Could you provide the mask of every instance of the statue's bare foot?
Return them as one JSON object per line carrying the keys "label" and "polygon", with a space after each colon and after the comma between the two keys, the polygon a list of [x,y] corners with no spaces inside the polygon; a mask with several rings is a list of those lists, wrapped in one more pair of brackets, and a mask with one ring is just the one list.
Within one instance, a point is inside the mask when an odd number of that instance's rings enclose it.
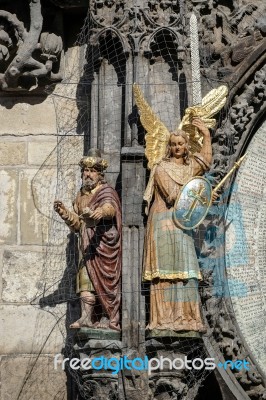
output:
{"label": "statue's bare foot", "polygon": [[108,329],[109,327],[109,320],[105,317],[103,317],[98,323],[96,327],[98,329]]}
{"label": "statue's bare foot", "polygon": [[91,321],[86,318],[84,319],[85,318],[80,318],[69,326],[72,329],[78,329],[84,327],[94,327],[94,325]]}

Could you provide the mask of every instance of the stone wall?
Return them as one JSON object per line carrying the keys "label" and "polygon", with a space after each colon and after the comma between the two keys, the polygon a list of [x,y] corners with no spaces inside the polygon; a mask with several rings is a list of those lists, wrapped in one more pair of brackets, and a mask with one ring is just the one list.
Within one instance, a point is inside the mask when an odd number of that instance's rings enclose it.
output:
{"label": "stone wall", "polygon": [[[39,211],[34,203],[32,180],[49,155],[53,152],[57,144],[56,131],[56,118],[52,98],[36,97],[24,97],[2,96],[0,100],[1,113],[0,170],[0,195],[1,201],[0,240],[1,302],[1,343],[0,347],[1,361],[1,400],[31,398],[29,393],[38,391],[38,399],[54,399],[55,393],[65,393],[65,374],[53,370],[53,355],[61,351],[63,344],[63,337],[56,324],[55,318],[49,313],[34,307],[31,302],[43,286],[42,273],[48,237],[49,219]],[[50,177],[54,179],[55,174],[53,170]]]}
{"label": "stone wall", "polygon": [[[38,399],[46,400],[65,397],[66,389],[66,378],[64,372],[54,371],[53,358],[56,353],[60,353],[64,345],[64,338],[56,319],[49,307],[43,310],[31,304],[35,297],[41,294],[45,283],[43,280],[46,254],[49,249],[51,215],[56,186],[57,156],[57,128],[55,107],[52,97],[32,96],[19,97],[2,95],[0,99],[1,121],[0,132],[1,136],[0,147],[0,201],[1,207],[0,230],[0,267],[2,287],[0,296],[1,322],[1,343],[0,347],[1,361],[1,400],[7,400],[36,398],[33,393],[38,392]],[[66,311],[61,307],[62,314]],[[41,175],[42,179],[35,179]]]}
{"label": "stone wall", "polygon": [[[67,227],[61,226],[62,234],[58,239],[53,229],[54,217],[53,202],[57,193],[61,194],[57,178],[58,170],[58,163],[62,162],[62,153],[68,160],[67,165],[72,167],[66,174],[69,181],[64,200],[69,205],[72,195],[77,189],[76,185],[80,172],[77,164],[83,153],[83,137],[59,138],[58,134],[59,122],[65,125],[64,116],[72,113],[73,121],[77,112],[75,102],[70,102],[69,108],[63,116],[58,114],[64,107],[60,104],[60,111],[56,106],[55,92],[66,95],[64,86],[58,84],[53,95],[31,95],[27,93],[21,96],[1,92],[0,103],[1,120],[0,129],[1,140],[0,145],[0,207],[1,211],[0,226],[0,300],[1,319],[0,330],[1,339],[0,348],[1,400],[30,399],[36,398],[44,400],[67,398],[66,376],[63,370],[55,370],[53,360],[55,354],[61,353],[65,343],[65,322],[66,304],[40,307],[40,298],[48,293],[44,287],[54,284],[52,292],[56,289],[66,266],[64,250],[67,246]],[[73,64],[77,56],[77,48],[69,48],[65,55],[65,77],[73,72]],[[75,92],[76,88],[71,87],[71,93]],[[61,254],[57,260],[56,254]]]}

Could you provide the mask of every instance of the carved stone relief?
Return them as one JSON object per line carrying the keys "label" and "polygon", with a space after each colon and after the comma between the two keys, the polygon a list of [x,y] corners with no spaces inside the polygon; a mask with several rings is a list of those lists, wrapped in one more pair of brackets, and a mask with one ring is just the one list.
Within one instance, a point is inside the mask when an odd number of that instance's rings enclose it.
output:
{"label": "carved stone relief", "polygon": [[30,15],[30,25],[29,29],[26,28],[24,22],[19,20],[16,15],[4,10],[0,10],[0,87],[3,91],[22,90],[32,90],[36,88],[40,85],[44,85],[48,83],[60,81],[62,77],[60,70],[60,58],[63,47],[61,36],[49,31],[43,32],[43,18],[40,0],[33,0],[29,2],[28,11]]}
{"label": "carved stone relief", "polygon": [[[241,334],[235,319],[227,284],[225,257],[221,248],[225,242],[225,233],[228,228],[225,223],[224,214],[226,207],[226,202],[218,213],[218,207],[213,209],[212,221],[206,222],[206,238],[201,254],[201,260],[205,273],[205,282],[207,286],[203,291],[203,299],[206,309],[206,315],[212,331],[212,341],[216,342],[225,360],[233,360],[246,358],[249,351],[246,346],[245,339]],[[215,158],[211,172],[218,181],[232,165],[233,161],[238,159],[246,144],[252,130],[263,116],[266,106],[266,93],[265,89],[266,73],[266,66],[264,65],[255,72],[252,77],[238,92],[234,98],[228,113],[228,118],[223,127],[217,130],[213,139]],[[253,399],[263,399],[266,394],[262,376],[255,365],[254,358],[249,360],[251,364],[250,371],[234,372],[235,378],[245,390],[249,397]],[[229,194],[227,185],[223,201],[225,202]],[[219,287],[221,292],[219,293],[213,291],[214,287]],[[230,142],[226,147],[226,140]]]}

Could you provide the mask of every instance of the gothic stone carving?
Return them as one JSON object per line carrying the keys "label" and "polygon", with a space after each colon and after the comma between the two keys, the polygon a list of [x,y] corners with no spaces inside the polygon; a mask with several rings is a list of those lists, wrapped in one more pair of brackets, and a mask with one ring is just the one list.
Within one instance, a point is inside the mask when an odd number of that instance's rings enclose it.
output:
{"label": "gothic stone carving", "polygon": [[89,1],[85,0],[51,0],[55,5],[60,7],[63,8],[73,8],[88,7],[88,5]]}
{"label": "gothic stone carving", "polygon": [[[235,85],[248,69],[249,66],[262,56],[266,48],[266,30],[265,17],[262,15],[264,6],[262,2],[246,4],[242,4],[242,2],[233,2],[232,7],[221,5],[218,2],[214,2],[209,13],[204,12],[205,15],[201,17],[200,32],[201,56],[204,68],[202,71],[205,76],[211,78],[221,79],[228,82],[230,86]],[[207,68],[204,65],[208,64]]]}
{"label": "gothic stone carving", "polygon": [[47,78],[46,82],[54,82],[63,78],[58,70],[58,65],[62,48],[62,41],[61,37],[53,33],[47,32],[42,32],[43,20],[41,9],[41,0],[29,0],[30,18],[31,21],[29,30],[26,29],[23,22],[18,20],[16,15],[4,10],[0,10],[0,89],[5,90],[34,89],[39,85],[42,78]]}
{"label": "gothic stone carving", "polygon": [[[207,285],[203,290],[202,298],[205,306],[205,314],[212,332],[212,338],[217,344],[225,360],[233,360],[247,358],[248,351],[245,347],[245,342],[237,328],[233,316],[233,310],[230,301],[223,298],[221,292],[217,298],[213,296],[213,288],[219,274],[223,274],[225,283],[226,278],[224,269],[223,256],[219,253],[219,249],[224,240],[224,236],[220,234],[225,230],[223,216],[216,215],[215,219],[211,222],[205,221],[205,228],[211,232],[210,239],[205,241],[201,254],[201,262],[204,268],[205,274],[205,284]],[[229,117],[224,124],[223,128],[216,131],[213,140],[213,146],[216,159],[212,167],[212,173],[218,181],[230,168],[233,160],[237,159],[243,145],[247,140],[249,134],[253,127],[259,120],[265,111],[266,105],[266,93],[265,89],[266,75],[266,65],[256,70],[252,77],[237,93],[229,110]],[[251,365],[250,371],[244,371],[234,372],[235,377],[251,399],[264,399],[266,395],[266,390],[262,378],[253,361],[248,358]],[[227,288],[221,286],[221,291]],[[218,264],[216,260],[221,260]],[[227,139],[227,147],[225,144]]]}

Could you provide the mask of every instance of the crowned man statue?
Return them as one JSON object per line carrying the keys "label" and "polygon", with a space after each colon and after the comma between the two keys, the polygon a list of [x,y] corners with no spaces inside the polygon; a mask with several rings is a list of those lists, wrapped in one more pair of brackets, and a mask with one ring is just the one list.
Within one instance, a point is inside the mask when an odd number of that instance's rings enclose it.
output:
{"label": "crowned man statue", "polygon": [[69,211],[59,199],[54,202],[54,208],[72,231],[79,233],[79,268],[77,276],[77,291],[80,295],[81,305],[81,317],[69,326],[73,328],[90,327],[88,328],[120,330],[119,317],[119,312],[121,296],[121,208],[120,201],[116,192],[111,186],[106,183],[104,176],[104,172],[108,165],[106,160],[102,159],[99,149],[90,149],[88,156],[82,158],[79,164],[81,168],[82,185],[73,204],[73,211]]}

